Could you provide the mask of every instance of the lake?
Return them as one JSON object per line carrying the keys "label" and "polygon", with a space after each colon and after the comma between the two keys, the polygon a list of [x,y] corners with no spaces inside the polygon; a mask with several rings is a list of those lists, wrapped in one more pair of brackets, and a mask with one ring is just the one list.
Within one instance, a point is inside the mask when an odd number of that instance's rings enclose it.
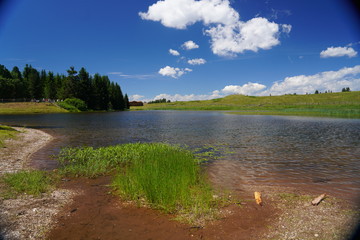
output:
{"label": "lake", "polygon": [[57,138],[45,148],[32,156],[33,165],[40,168],[50,169],[56,167],[56,162],[48,156],[58,153],[61,147],[68,146],[105,146],[124,143],[145,142],[164,142],[175,144],[187,145],[192,148],[200,147],[209,145],[218,146],[230,153],[223,154],[223,158],[210,162],[207,167],[213,178],[224,187],[231,189],[236,189],[242,184],[254,184],[288,186],[305,188],[311,192],[320,194],[324,192],[350,200],[358,199],[360,191],[360,119],[343,119],[321,118],[278,116],[250,116],[234,115],[213,111],[132,111],[130,112],[93,113],[28,115],[0,115],[0,123],[37,128],[46,131]]}

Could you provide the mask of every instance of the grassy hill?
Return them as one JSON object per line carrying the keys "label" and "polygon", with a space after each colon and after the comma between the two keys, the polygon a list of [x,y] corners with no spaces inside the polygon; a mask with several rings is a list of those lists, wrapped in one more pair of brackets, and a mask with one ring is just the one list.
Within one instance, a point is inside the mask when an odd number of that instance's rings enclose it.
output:
{"label": "grassy hill", "polygon": [[291,115],[314,116],[322,116],[345,117],[360,118],[360,91],[355,91],[353,92],[329,93],[318,94],[300,95],[264,96],[258,96],[231,95],[223,98],[201,101],[173,102],[169,103],[147,104],[142,107],[131,107],[132,110],[221,110],[234,111],[233,114],[262,115]]}
{"label": "grassy hill", "polygon": [[0,103],[0,114],[25,114],[46,113],[61,113],[68,112],[68,111],[62,108],[50,103],[40,102],[41,103],[31,102],[11,102],[9,103]]}

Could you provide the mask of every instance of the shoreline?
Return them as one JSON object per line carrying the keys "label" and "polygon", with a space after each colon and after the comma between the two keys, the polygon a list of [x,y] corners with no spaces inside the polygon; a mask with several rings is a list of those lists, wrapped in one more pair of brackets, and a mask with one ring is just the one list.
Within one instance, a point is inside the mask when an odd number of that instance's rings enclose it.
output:
{"label": "shoreline", "polygon": [[[189,239],[200,239],[204,236],[208,239],[215,239],[219,237],[223,239],[232,239],[235,235],[239,237],[241,228],[248,228],[265,233],[260,239],[271,239],[275,238],[288,239],[300,238],[305,239],[342,239],[351,228],[359,215],[358,210],[331,196],[316,207],[309,205],[310,196],[298,189],[291,189],[284,187],[275,187],[256,185],[247,185],[244,192],[234,194],[233,196],[239,195],[242,200],[239,206],[235,204],[220,210],[225,214],[222,218],[199,229],[182,229],[184,234],[189,234]],[[81,213],[80,209],[84,208],[82,201],[79,202],[75,199],[91,199],[97,191],[87,195],[87,191],[97,185],[91,184],[79,189],[69,188],[61,184],[63,188],[41,195],[40,199],[25,195],[15,199],[0,199],[0,238],[9,239],[46,239],[53,230],[63,226],[61,221],[76,221],[73,217]],[[15,128],[20,132],[17,138],[6,141],[7,148],[1,149],[0,156],[0,175],[30,168],[29,163],[30,157],[51,141],[54,137],[38,129]],[[253,191],[262,191],[264,199],[264,207],[259,207],[254,202]],[[130,208],[129,216],[138,215],[145,209]],[[114,209],[124,201],[115,198],[113,204]],[[78,184],[79,180],[74,179],[69,182],[72,186]],[[266,220],[260,227],[258,217],[263,218],[260,222]],[[92,208],[96,209],[99,203],[95,202]],[[107,199],[103,205],[109,205]],[[163,239],[159,232],[158,239]],[[159,214],[155,210],[155,217]],[[134,225],[139,224],[136,219]],[[162,221],[167,221],[165,216]],[[332,235],[332,238],[325,238]],[[116,223],[121,226],[121,222]]]}
{"label": "shoreline", "polygon": [[43,131],[35,129],[28,128],[12,127],[19,132],[15,139],[11,139],[5,140],[5,148],[1,149],[0,156],[0,176],[6,173],[11,173],[16,172],[20,170],[29,169],[29,161],[32,155],[38,151],[49,143],[54,139],[51,135]]}
{"label": "shoreline", "polygon": [[[4,199],[0,198],[0,239],[43,239],[45,233],[49,231],[56,223],[56,217],[63,207],[71,202],[73,198],[76,194],[72,191],[67,189],[56,189],[51,192],[43,194],[39,197],[35,197],[27,195],[23,195],[16,199]],[[20,133],[13,139],[5,140],[5,148],[0,148],[0,176],[9,173],[13,173],[18,171],[31,169],[30,162],[31,156],[49,143],[54,139],[51,135],[40,130],[27,128],[12,127]]]}

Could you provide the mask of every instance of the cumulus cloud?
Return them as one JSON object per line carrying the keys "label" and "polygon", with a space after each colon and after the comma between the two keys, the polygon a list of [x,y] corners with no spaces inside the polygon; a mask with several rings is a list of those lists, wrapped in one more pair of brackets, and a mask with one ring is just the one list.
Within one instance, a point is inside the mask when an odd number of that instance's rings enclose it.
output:
{"label": "cumulus cloud", "polygon": [[157,72],[163,76],[168,76],[173,78],[177,78],[188,72],[191,72],[192,70],[193,69],[185,68],[183,69],[171,67],[169,66],[167,66],[161,69]]}
{"label": "cumulus cloud", "polygon": [[143,95],[135,94],[133,95],[131,95],[130,98],[131,101],[139,101],[143,99],[145,97]]}
{"label": "cumulus cloud", "polygon": [[258,93],[266,88],[266,86],[258,83],[254,83],[250,82],[241,86],[237,85],[229,85],[224,87],[224,88],[220,91],[226,95],[234,94],[251,95],[257,95]]}
{"label": "cumulus cloud", "polygon": [[223,97],[233,94],[252,95],[281,95],[291,93],[303,94],[310,93],[314,93],[316,89],[322,92],[327,90],[338,91],[345,87],[350,87],[350,89],[356,91],[360,90],[360,64],[353,67],[345,67],[339,70],[322,72],[312,75],[302,75],[287,77],[281,81],[275,82],[269,87],[259,83],[248,82],[248,83],[241,85],[229,85],[220,90],[215,90],[207,94],[186,94],[188,95],[176,94],[172,95],[164,93],[156,96],[153,100],[164,98],[174,101],[206,100]]}
{"label": "cumulus cloud", "polygon": [[188,26],[201,21],[206,25],[214,23],[229,24],[236,22],[240,15],[232,8],[231,8],[228,0],[202,0],[198,1],[194,0],[163,0],[155,3],[149,7],[147,12],[140,12],[139,14],[141,18],[145,20],[160,21],[164,26],[179,29],[184,29]]}
{"label": "cumulus cloud", "polygon": [[330,47],[325,50],[324,50],[320,53],[320,57],[323,58],[335,57],[339,57],[348,56],[349,58],[357,56],[357,52],[351,47]]}
{"label": "cumulus cloud", "polygon": [[210,94],[205,94],[201,95],[193,94],[184,95],[180,94],[176,94],[172,95],[163,93],[164,94],[160,94],[154,97],[154,100],[158,99],[162,99],[164,98],[168,100],[175,101],[187,101],[202,100],[206,100],[223,97],[223,95],[218,94],[221,92],[217,91],[214,91]]}
{"label": "cumulus cloud", "polygon": [[339,91],[344,87],[349,87],[354,90],[359,90],[360,82],[360,65],[352,67],[346,67],[341,69],[337,71],[330,71],[322,72],[312,75],[300,75],[291,77],[287,77],[282,81],[276,82],[267,90],[262,93],[262,95],[268,94],[272,94],[279,95],[289,93],[296,93],[300,94],[311,93],[315,92],[315,90],[324,91],[328,90]]}
{"label": "cumulus cloud", "polygon": [[188,41],[183,43],[182,46],[184,49],[189,50],[195,49],[200,47],[198,46],[200,45],[198,45],[194,42],[191,40]]}
{"label": "cumulus cloud", "polygon": [[180,54],[177,50],[169,49],[169,53],[174,56],[179,56]]}
{"label": "cumulus cloud", "polygon": [[213,53],[222,56],[233,56],[238,53],[242,53],[247,50],[256,52],[260,49],[270,49],[274,46],[280,44],[279,38],[279,25],[275,23],[271,22],[264,18],[258,17],[245,22],[240,21],[235,24],[231,25],[222,25],[220,24],[205,31],[205,33],[211,37],[211,46]]}
{"label": "cumulus cloud", "polygon": [[140,12],[139,14],[142,19],[147,20],[157,21],[161,22],[164,26],[179,29],[185,29],[189,26],[197,22],[201,22],[208,27],[203,33],[211,37],[211,47],[214,54],[225,56],[232,56],[247,50],[256,52],[260,49],[269,49],[279,44],[279,38],[281,32],[288,34],[291,30],[291,25],[284,24],[280,25],[269,21],[265,18],[257,17],[245,22],[240,20],[240,16],[238,12],[231,7],[229,0],[163,0],[155,3],[149,7],[147,12]]}
{"label": "cumulus cloud", "polygon": [[197,58],[195,59],[191,59],[187,61],[189,64],[194,65],[201,65],[206,63],[206,60],[201,58]]}

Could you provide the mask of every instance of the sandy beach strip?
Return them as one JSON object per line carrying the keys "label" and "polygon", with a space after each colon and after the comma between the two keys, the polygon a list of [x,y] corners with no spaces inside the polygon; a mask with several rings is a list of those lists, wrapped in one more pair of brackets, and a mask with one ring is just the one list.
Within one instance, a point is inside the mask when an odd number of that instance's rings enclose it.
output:
{"label": "sandy beach strip", "polygon": [[[44,239],[46,234],[52,227],[55,223],[56,216],[63,206],[71,202],[75,193],[66,189],[57,189],[49,193],[43,194],[39,197],[35,197],[27,195],[23,195],[16,199],[4,199],[0,198],[0,239]],[[31,156],[42,148],[54,138],[50,135],[40,130],[27,128],[21,128],[13,127],[20,133],[13,139],[5,140],[5,147],[0,149],[0,176],[6,174],[30,169],[29,165]]]}

